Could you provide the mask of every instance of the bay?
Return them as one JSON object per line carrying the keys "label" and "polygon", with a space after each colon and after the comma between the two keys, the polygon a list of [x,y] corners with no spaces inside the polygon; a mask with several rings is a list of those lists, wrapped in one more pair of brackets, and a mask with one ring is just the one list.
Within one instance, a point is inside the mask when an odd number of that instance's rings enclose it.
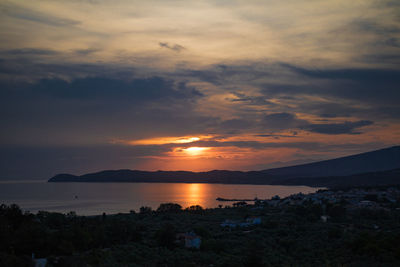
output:
{"label": "bay", "polygon": [[255,185],[188,183],[54,183],[27,181],[0,182],[0,203],[7,204],[17,204],[25,211],[35,213],[41,210],[66,213],[74,210],[79,215],[98,215],[104,212],[108,214],[127,213],[133,210],[138,212],[141,206],[148,206],[155,209],[162,203],[178,203],[184,208],[193,205],[200,205],[204,208],[214,208],[220,205],[232,205],[232,202],[221,202],[216,200],[217,197],[228,199],[269,199],[276,195],[284,197],[301,192],[306,194],[314,192],[320,189],[304,186]]}

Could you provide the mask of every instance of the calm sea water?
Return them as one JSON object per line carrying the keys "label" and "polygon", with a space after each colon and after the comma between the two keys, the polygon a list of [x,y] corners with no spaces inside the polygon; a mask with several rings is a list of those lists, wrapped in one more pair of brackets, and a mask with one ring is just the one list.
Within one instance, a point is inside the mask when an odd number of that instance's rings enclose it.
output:
{"label": "calm sea water", "polygon": [[79,215],[97,215],[106,212],[107,214],[126,213],[132,210],[138,211],[141,206],[149,206],[155,209],[162,203],[172,202],[180,204],[183,208],[193,205],[200,205],[205,208],[213,208],[219,205],[231,205],[233,202],[220,202],[216,200],[217,197],[243,199],[252,199],[256,196],[260,199],[268,199],[276,195],[283,197],[300,192],[305,193],[314,192],[319,189],[305,186],[283,186],[261,185],[206,184],[162,183],[58,183],[36,182],[0,182],[0,203],[9,204],[16,203],[24,210],[35,213],[40,210],[62,212],[74,211]]}

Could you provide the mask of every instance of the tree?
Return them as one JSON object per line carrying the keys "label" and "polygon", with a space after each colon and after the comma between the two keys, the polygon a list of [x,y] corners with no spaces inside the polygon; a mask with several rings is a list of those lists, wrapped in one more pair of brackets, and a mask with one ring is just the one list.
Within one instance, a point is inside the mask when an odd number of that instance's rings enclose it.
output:
{"label": "tree", "polygon": [[195,212],[201,212],[205,210],[199,205],[193,205],[185,209],[186,211]]}
{"label": "tree", "polygon": [[174,203],[162,203],[164,204],[160,204],[159,209],[158,207],[157,212],[178,212],[182,210],[182,206],[178,204]]}
{"label": "tree", "polygon": [[11,226],[14,230],[18,228],[23,222],[25,218],[21,210],[18,205],[14,204],[12,204],[9,206],[3,204],[1,205],[0,206],[0,219],[2,219],[9,222]]}
{"label": "tree", "polygon": [[244,201],[239,201],[241,202],[237,202],[233,203],[233,206],[236,207],[243,207],[247,205],[248,204]]}
{"label": "tree", "polygon": [[244,262],[243,261],[244,266],[249,266],[249,267],[253,266],[256,267],[265,266],[263,260],[263,249],[264,249],[263,245],[260,241],[256,240],[252,240],[246,245],[246,249],[244,259],[243,258]]}
{"label": "tree", "polygon": [[143,214],[148,214],[152,212],[152,208],[151,207],[143,206],[140,208],[140,213]]}
{"label": "tree", "polygon": [[157,231],[155,236],[157,241],[160,246],[163,246],[169,248],[173,248],[175,244],[176,236],[176,232],[175,228],[172,224],[168,223],[166,224],[165,224]]}
{"label": "tree", "polygon": [[341,220],[345,218],[346,214],[346,208],[341,205],[332,205],[334,206],[330,206],[327,211],[328,215],[334,220]]}

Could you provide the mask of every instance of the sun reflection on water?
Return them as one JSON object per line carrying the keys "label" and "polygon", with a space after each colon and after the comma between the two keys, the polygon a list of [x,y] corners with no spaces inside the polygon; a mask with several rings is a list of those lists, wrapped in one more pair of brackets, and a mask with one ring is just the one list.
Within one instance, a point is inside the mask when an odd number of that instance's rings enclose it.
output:
{"label": "sun reflection on water", "polygon": [[194,205],[199,205],[203,204],[202,201],[202,197],[201,197],[203,194],[204,184],[196,184],[192,183],[194,184],[187,184],[186,187],[187,187],[186,190],[187,194],[186,195],[187,198],[185,202],[187,202],[189,206]]}

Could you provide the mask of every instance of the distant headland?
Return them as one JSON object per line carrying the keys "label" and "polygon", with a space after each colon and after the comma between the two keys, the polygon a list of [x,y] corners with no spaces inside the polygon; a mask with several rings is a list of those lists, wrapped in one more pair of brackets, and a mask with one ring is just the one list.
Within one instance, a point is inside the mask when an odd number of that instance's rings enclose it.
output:
{"label": "distant headland", "polygon": [[124,170],[109,170],[93,173],[86,174],[79,176],[68,174],[58,174],[47,181],[49,182],[128,182],[137,183],[141,182],[154,183],[210,183],[233,184],[258,184],[281,185],[299,185],[323,187],[358,186],[400,184],[400,145],[388,148],[334,159],[299,165],[258,171],[249,171],[245,172],[241,171],[216,170],[205,172],[175,171],[156,171]]}

